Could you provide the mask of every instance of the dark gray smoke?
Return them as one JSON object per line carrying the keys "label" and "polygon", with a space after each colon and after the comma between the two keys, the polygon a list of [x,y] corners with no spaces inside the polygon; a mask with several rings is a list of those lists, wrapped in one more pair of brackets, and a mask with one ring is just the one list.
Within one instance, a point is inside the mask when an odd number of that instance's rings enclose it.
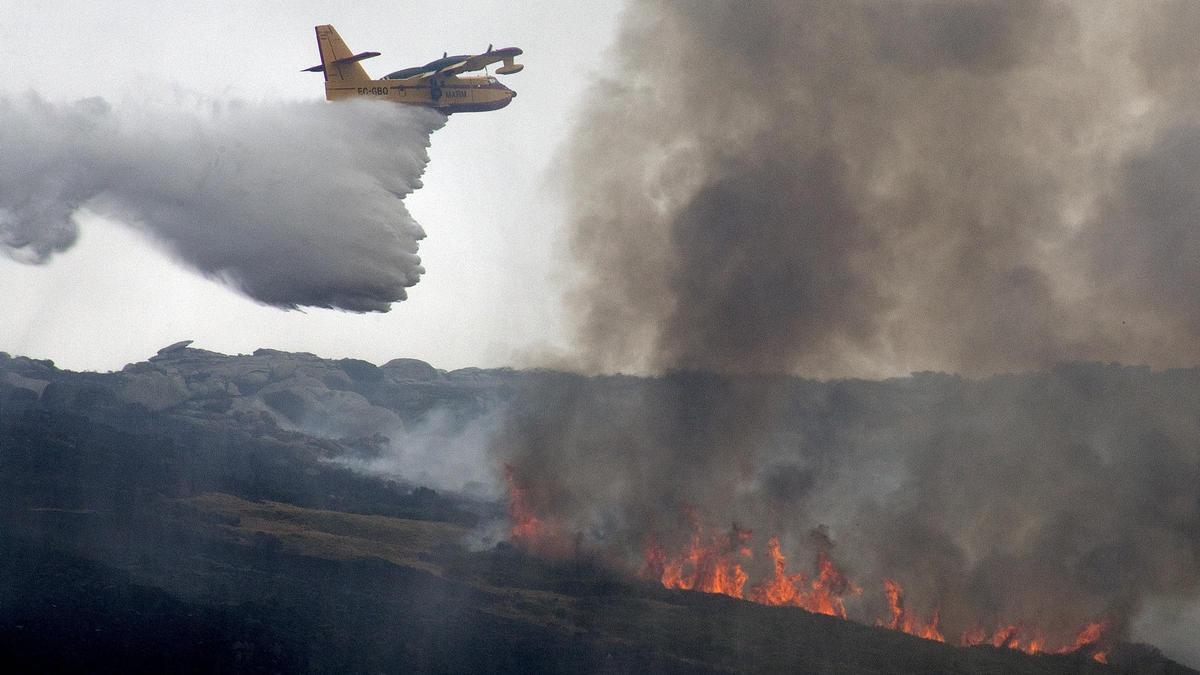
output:
{"label": "dark gray smoke", "polygon": [[1200,238],[1195,182],[1198,58],[1187,32],[1200,23],[1191,3],[1128,4],[935,0],[923,2],[630,3],[616,50],[613,76],[597,84],[570,153],[574,253],[589,275],[577,294],[585,365],[598,370],[697,368],[727,372],[794,372],[822,376],[896,374],[928,368],[977,373],[1044,367],[1065,359],[1117,360],[1163,366],[1194,363],[1200,354],[1196,331],[1200,305],[1192,300]]}
{"label": "dark gray smoke", "polygon": [[260,302],[284,308],[332,307],[353,311],[388,311],[424,273],[416,250],[424,232],[404,208],[402,197],[420,187],[431,133],[446,120],[435,112],[358,102],[335,105],[320,103],[261,104],[199,100],[114,107],[98,97],[62,106],[34,96],[0,99],[0,251],[18,261],[40,263],[69,248],[77,238],[76,212],[82,207],[144,229],[180,260],[205,275],[231,285]]}
{"label": "dark gray smoke", "polygon": [[[497,445],[530,507],[549,523],[636,559],[647,538],[679,543],[690,537],[689,511],[709,527],[752,528],[759,543],[751,580],[769,571],[761,543],[778,534],[796,570],[811,565],[813,528],[828,524],[835,558],[865,590],[850,612],[869,621],[883,613],[880,580],[891,575],[909,590],[908,607],[925,616],[939,606],[949,640],[970,629],[1023,621],[1060,643],[1085,622],[1106,616],[1118,638],[1148,601],[1195,599],[1200,582],[1200,437],[1195,410],[1200,381],[1194,370],[1168,373],[1056,363],[1089,360],[1187,367],[1200,358],[1200,115],[1200,11],[1194,3],[1123,4],[1032,0],[883,2],[764,0],[736,3],[630,1],[607,78],[596,84],[568,151],[573,252],[587,275],[570,300],[579,313],[579,368],[667,373],[654,381],[564,379],[524,390]],[[938,375],[880,382],[788,380],[788,373],[820,377],[901,373],[930,369],[975,375],[1050,368],[1050,373],[973,381]]]}

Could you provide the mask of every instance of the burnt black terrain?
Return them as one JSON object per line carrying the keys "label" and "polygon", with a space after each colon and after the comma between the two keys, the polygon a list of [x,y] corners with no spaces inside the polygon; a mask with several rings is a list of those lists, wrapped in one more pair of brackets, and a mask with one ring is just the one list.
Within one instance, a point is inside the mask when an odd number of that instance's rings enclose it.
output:
{"label": "burnt black terrain", "polygon": [[984,673],[1119,672],[1192,673],[1146,646],[1122,645],[1106,667],[1081,655],[1036,657],[989,647],[959,648],[789,608],[765,607],[720,596],[671,591],[612,572],[585,556],[559,562],[535,559],[483,535],[503,520],[500,505],[352,472],[329,459],[378,453],[380,419],[412,423],[436,407],[467,418],[532,378],[571,378],[559,374],[469,370],[446,373],[416,361],[398,360],[383,366],[262,350],[254,355],[230,357],[178,347],[115,374],[71,373],[45,362],[0,354],[0,663],[10,672],[580,672],[957,672]]}

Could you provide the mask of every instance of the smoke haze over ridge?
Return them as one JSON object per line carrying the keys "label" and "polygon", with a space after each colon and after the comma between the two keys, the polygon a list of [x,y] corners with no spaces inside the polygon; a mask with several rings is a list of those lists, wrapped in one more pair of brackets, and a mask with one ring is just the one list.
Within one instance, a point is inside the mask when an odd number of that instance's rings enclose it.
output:
{"label": "smoke haze over ridge", "polygon": [[[882,381],[817,382],[790,378],[753,378],[679,374],[645,380],[626,378],[563,379],[522,389],[492,450],[513,468],[527,504],[557,537],[576,538],[637,566],[650,542],[682,555],[697,523],[710,533],[726,533],[732,525],[749,532],[753,557],[737,557],[754,585],[771,572],[764,545],[768,537],[779,537],[791,572],[809,572],[819,543],[810,534],[821,527],[834,544],[832,558],[864,592],[845,596],[850,617],[870,624],[886,614],[881,579],[896,579],[906,590],[907,607],[926,621],[937,610],[950,643],[970,629],[1017,625],[1060,645],[1089,621],[1107,620],[1113,637],[1127,640],[1143,611],[1162,602],[1188,604],[1200,597],[1200,427],[1193,413],[1200,381],[1196,370],[1168,372],[1080,363],[1049,372],[971,380],[937,374]],[[1195,642],[1134,633],[1192,664],[1200,658]]]}
{"label": "smoke haze over ridge", "polygon": [[251,103],[179,96],[175,101],[115,106],[98,97],[62,105],[31,95],[0,99],[0,252],[21,262],[42,263],[71,247],[77,236],[76,211],[83,207],[141,229],[186,265],[263,303],[284,308],[331,307],[352,311],[385,311],[404,298],[423,272],[417,249],[424,232],[405,209],[402,198],[421,186],[430,134],[446,121],[440,113],[362,102],[333,106],[323,103]]}

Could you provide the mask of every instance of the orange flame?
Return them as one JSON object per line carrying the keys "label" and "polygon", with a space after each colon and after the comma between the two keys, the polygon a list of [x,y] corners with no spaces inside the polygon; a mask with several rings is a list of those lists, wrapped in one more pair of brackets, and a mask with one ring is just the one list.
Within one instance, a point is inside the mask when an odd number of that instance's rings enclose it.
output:
{"label": "orange flame", "polygon": [[846,611],[841,596],[847,592],[854,593],[860,592],[832,562],[825,550],[820,551],[817,560],[818,576],[810,582],[803,573],[788,574],[786,570],[786,558],[782,555],[779,539],[773,536],[768,542],[768,552],[774,562],[774,573],[771,578],[751,588],[747,599],[763,604],[797,606],[814,613],[846,618]]}
{"label": "orange flame", "polygon": [[1094,660],[1103,663],[1107,663],[1107,650],[1100,645],[1109,627],[1108,622],[1104,620],[1089,623],[1079,631],[1072,644],[1061,649],[1056,653],[1073,653],[1078,652],[1089,653]]}
{"label": "orange flame", "polygon": [[963,646],[986,644],[999,648],[1015,649],[1029,654],[1044,653],[1064,654],[1081,653],[1089,655],[1098,662],[1107,663],[1107,651],[1100,646],[1108,627],[1107,621],[1100,620],[1089,623],[1079,631],[1072,643],[1055,649],[1047,649],[1045,640],[1039,633],[1027,638],[1022,637],[1023,629],[1020,624],[999,627],[989,636],[984,629],[977,627],[963,634],[960,641]]}
{"label": "orange flame", "polygon": [[653,543],[645,546],[642,576],[659,580],[664,587],[721,594],[741,599],[748,576],[740,564],[734,561],[735,556],[750,557],[750,551],[745,545],[751,535],[750,531],[734,527],[728,535],[715,534],[706,536],[694,515],[689,513],[693,531],[687,551],[681,556],[671,557],[661,545]]}
{"label": "orange flame", "polygon": [[509,538],[513,544],[525,551],[546,557],[561,558],[578,554],[581,540],[578,536],[572,538],[562,526],[560,522],[552,518],[540,518],[525,489],[519,482],[512,467],[506,464],[503,468],[508,494]]}
{"label": "orange flame", "polygon": [[891,579],[884,579],[885,594],[889,603],[890,618],[877,621],[877,625],[926,639],[941,642],[946,642],[939,629],[940,617],[940,609],[935,609],[929,623],[923,623],[911,612],[904,607],[904,592],[902,586],[897,582]]}
{"label": "orange flame", "polygon": [[544,526],[527,502],[525,491],[516,484],[512,467],[506,464],[504,468],[505,479],[507,486],[509,498],[508,510],[511,525],[510,530],[510,538],[517,544],[527,548],[536,547],[544,535]]}
{"label": "orange flame", "polygon": [[999,629],[994,633],[991,639],[991,644],[996,648],[1020,649],[1020,641],[1019,639],[1020,627],[1015,625],[1010,625]]}
{"label": "orange flame", "polygon": [[811,580],[803,573],[789,574],[778,538],[768,540],[768,552],[773,562],[774,572],[772,577],[754,586],[744,595],[748,575],[737,558],[753,558],[748,544],[752,532],[734,527],[728,535],[707,535],[694,512],[688,511],[692,532],[688,547],[681,555],[673,556],[659,543],[649,543],[643,550],[642,577],[658,580],[664,587],[723,594],[769,605],[784,605],[800,607],[811,612],[847,618],[842,595],[860,592],[835,565],[825,550],[820,551],[816,562],[817,576]]}

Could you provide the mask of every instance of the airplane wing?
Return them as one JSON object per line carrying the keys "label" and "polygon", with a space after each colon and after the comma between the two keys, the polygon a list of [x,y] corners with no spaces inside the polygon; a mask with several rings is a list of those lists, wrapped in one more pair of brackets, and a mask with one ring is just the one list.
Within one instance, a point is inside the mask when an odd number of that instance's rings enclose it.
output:
{"label": "airplane wing", "polygon": [[393,74],[392,78],[408,82],[417,82],[432,77],[445,77],[467,72],[481,70],[491,64],[503,61],[506,65],[496,71],[502,75],[520,71],[524,66],[512,63],[514,58],[524,52],[518,48],[506,48],[495,50],[489,45],[489,50],[481,54],[457,57],[436,61],[424,67],[402,71]]}
{"label": "airplane wing", "polygon": [[442,69],[441,74],[447,75],[465,72],[481,70],[491,64],[503,61],[510,61],[517,56],[523,53],[521,49],[513,47],[494,50],[489,46],[488,51],[482,54],[472,56],[465,60]]}
{"label": "airplane wing", "polygon": [[468,59],[451,64],[441,68],[434,72],[433,74],[444,76],[448,76],[479,69],[480,68],[471,68],[467,67],[475,57],[470,57]]}
{"label": "airplane wing", "polygon": [[[392,79],[408,83],[417,83],[435,76],[451,74],[458,71],[448,72],[453,68],[465,64],[466,60],[457,60],[451,58],[439,60],[425,66],[410,68],[395,72],[387,76],[387,79]],[[465,59],[468,57],[456,57],[460,59]]]}

